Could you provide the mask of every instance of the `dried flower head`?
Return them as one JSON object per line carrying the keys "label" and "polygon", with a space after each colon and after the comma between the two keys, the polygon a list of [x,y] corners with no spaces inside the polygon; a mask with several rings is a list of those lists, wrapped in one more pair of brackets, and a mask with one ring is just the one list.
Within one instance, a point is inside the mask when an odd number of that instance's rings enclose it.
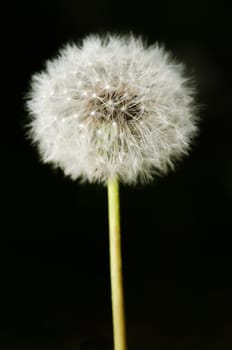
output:
{"label": "dried flower head", "polygon": [[33,76],[31,89],[27,104],[31,116],[30,127],[30,136],[37,145],[43,161],[48,162],[63,169],[64,173],[72,178],[106,183],[109,177],[116,176],[123,183],[133,183],[138,180],[145,181],[151,179],[153,175],[166,173],[168,169],[173,167],[175,161],[188,151],[190,142],[197,132],[194,102],[194,90],[189,79],[184,75],[184,66],[173,61],[169,53],[157,44],[148,47],[139,37],[108,35],[103,37],[91,35],[84,39],[81,45],[68,45],[62,50],[57,58],[47,62],[45,71]]}

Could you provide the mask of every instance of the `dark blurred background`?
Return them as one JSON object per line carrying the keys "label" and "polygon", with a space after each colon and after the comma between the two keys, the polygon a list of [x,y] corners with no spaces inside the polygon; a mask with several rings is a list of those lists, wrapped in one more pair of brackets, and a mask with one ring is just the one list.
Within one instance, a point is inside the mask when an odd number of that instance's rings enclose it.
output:
{"label": "dark blurred background", "polygon": [[77,40],[90,33],[110,31],[125,33],[129,31],[142,35],[151,43],[158,40],[180,60],[185,62],[190,72],[195,75],[199,89],[198,102],[205,107],[201,111],[201,133],[190,155],[178,165],[175,172],[147,186],[121,187],[121,203],[125,289],[129,350],[204,349],[232,349],[232,284],[231,223],[232,191],[231,132],[232,122],[231,107],[232,15],[231,6],[224,2],[200,1],[187,1],[182,4],[175,1],[98,1],[50,0],[30,1],[23,0],[19,2],[9,2],[2,7],[0,16],[3,27],[1,34],[2,57],[5,61],[1,73],[2,100],[1,140],[2,228],[1,232],[0,345],[1,350],[20,349],[112,350],[112,331],[111,318],[106,189],[96,185],[81,185],[64,177],[61,171],[55,171],[39,162],[37,152],[25,138],[23,126],[26,120],[23,98],[27,90],[31,75],[42,68],[45,60],[52,57],[63,44],[70,40]]}

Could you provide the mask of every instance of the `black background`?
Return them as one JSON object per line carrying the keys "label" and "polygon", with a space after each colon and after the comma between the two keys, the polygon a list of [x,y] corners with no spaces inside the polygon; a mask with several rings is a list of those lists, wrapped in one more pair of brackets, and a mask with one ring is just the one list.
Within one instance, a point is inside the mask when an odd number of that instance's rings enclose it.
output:
{"label": "black background", "polygon": [[190,72],[194,72],[199,88],[198,102],[205,107],[201,111],[201,133],[189,157],[179,164],[175,172],[147,186],[121,187],[121,200],[125,291],[129,349],[211,349],[232,349],[232,282],[231,235],[232,172],[231,155],[231,68],[232,54],[231,5],[221,2],[204,1],[179,3],[174,1],[102,1],[46,0],[28,2],[24,0],[16,3],[10,2],[1,10],[2,34],[2,57],[5,61],[1,73],[2,101],[1,131],[2,165],[1,173],[2,231],[1,248],[0,343],[1,349],[49,349],[82,350],[111,349],[112,333],[108,257],[107,201],[105,188],[95,185],[81,185],[64,177],[61,171],[55,171],[39,162],[37,152],[25,139],[23,126],[26,120],[23,98],[32,74],[43,68],[44,61],[54,55],[60,47],[69,40],[77,40],[90,33],[110,31],[125,33],[129,31],[143,35],[151,43],[158,40],[180,60],[185,62]]}

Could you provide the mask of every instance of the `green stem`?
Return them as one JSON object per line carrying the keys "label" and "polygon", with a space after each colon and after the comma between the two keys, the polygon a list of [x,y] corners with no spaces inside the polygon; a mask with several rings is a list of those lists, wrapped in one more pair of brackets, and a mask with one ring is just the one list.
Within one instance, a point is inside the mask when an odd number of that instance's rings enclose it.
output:
{"label": "green stem", "polygon": [[125,318],[124,307],[123,288],[122,265],[121,247],[120,224],[120,216],[119,193],[119,185],[116,177],[108,180],[108,201],[109,223],[109,233],[110,255],[111,290],[112,310],[113,321],[114,341],[114,350],[126,350],[126,339]]}

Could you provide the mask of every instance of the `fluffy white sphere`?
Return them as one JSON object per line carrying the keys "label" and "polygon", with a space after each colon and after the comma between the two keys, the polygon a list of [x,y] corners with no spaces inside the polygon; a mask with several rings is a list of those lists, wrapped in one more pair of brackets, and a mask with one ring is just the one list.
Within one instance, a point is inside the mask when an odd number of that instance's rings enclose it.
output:
{"label": "fluffy white sphere", "polygon": [[157,44],[148,47],[139,37],[108,35],[103,37],[91,35],[84,39],[81,45],[67,45],[55,59],[47,62],[45,71],[33,76],[27,104],[30,114],[30,137],[38,146],[42,160],[61,168],[66,175],[88,181],[106,183],[109,177],[116,176],[123,183],[134,183],[138,180],[147,181],[155,175],[166,173],[182,155],[187,153],[190,144],[197,131],[194,101],[194,90],[189,79],[185,76],[183,64],[177,64],[165,50]]}

